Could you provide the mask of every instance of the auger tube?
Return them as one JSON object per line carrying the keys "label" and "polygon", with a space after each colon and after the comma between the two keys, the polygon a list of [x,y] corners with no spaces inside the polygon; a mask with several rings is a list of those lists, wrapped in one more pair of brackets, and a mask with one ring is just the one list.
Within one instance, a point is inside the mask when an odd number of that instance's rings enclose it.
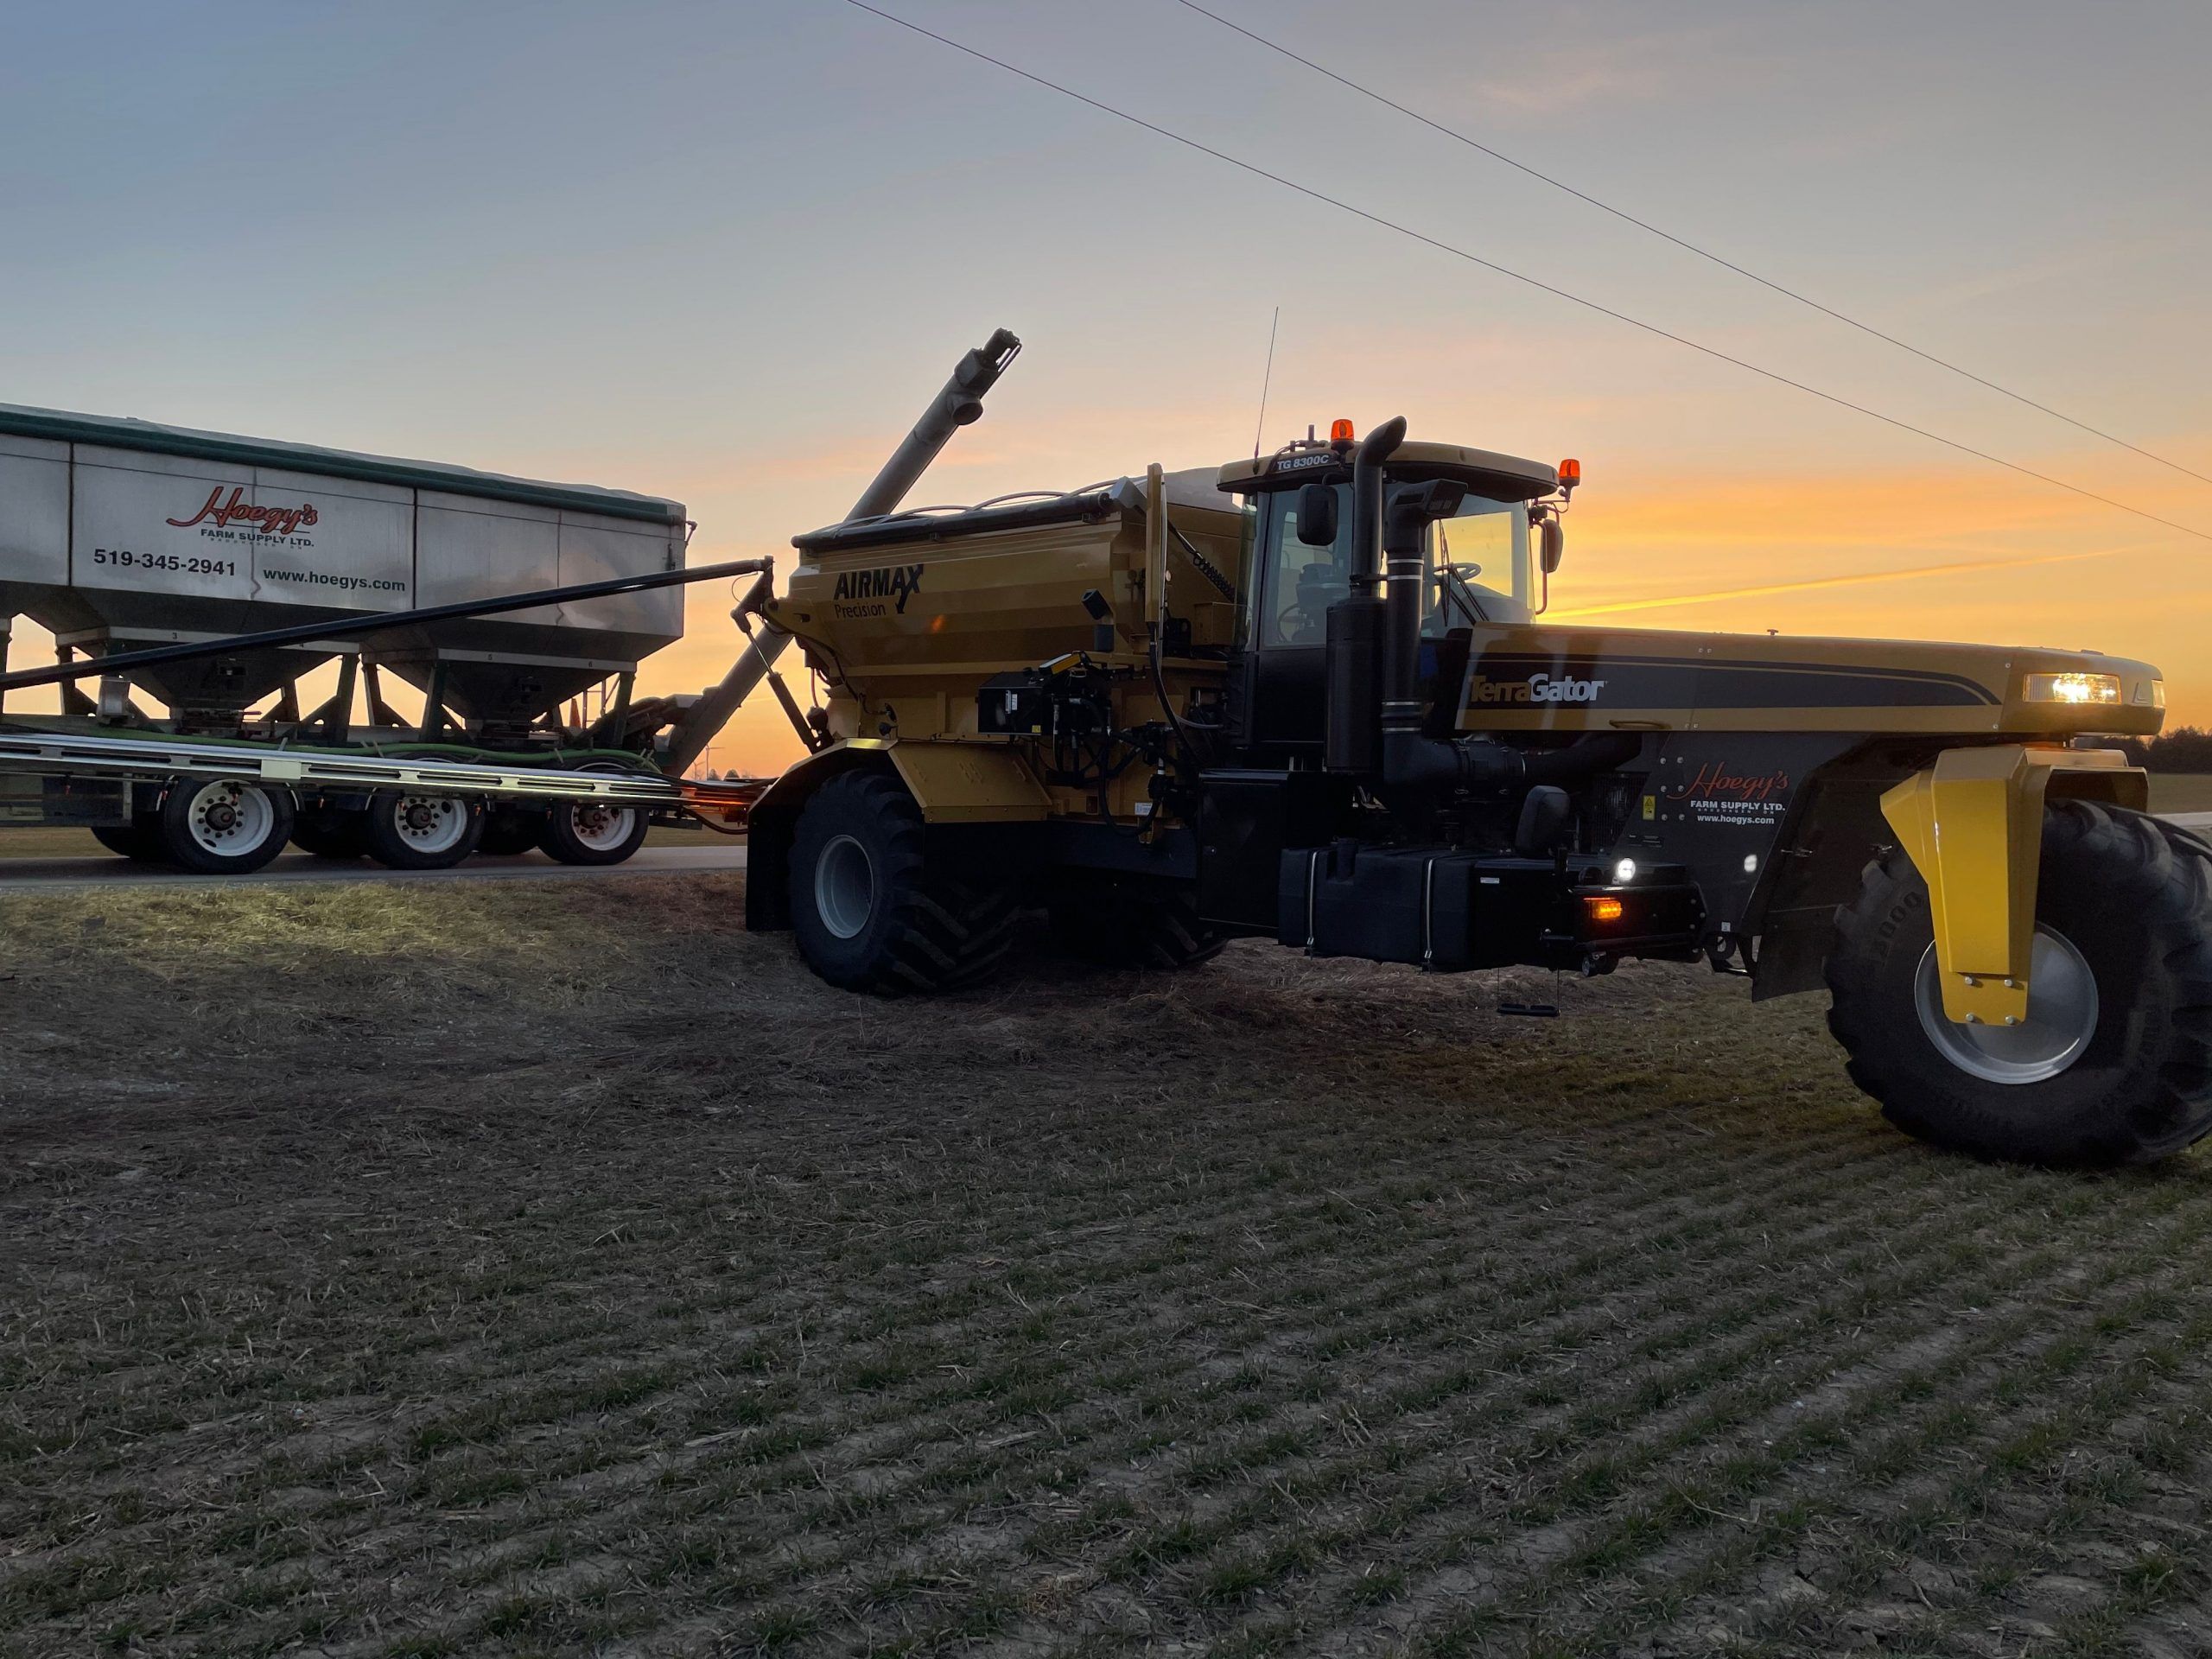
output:
{"label": "auger tube", "polygon": [[881,516],[894,512],[961,426],[975,423],[982,414],[982,399],[1021,349],[1021,341],[1007,329],[998,328],[984,345],[964,354],[949,379],[931,400],[895,452],[845,515],[844,522]]}
{"label": "auger tube", "polygon": [[[981,418],[983,397],[1020,351],[1021,340],[1007,329],[998,328],[983,346],[967,352],[886,464],[840,522],[880,517],[895,510],[960,427]],[[668,772],[680,776],[696,762],[749,694],[769,677],[791,636],[760,614],[759,627],[721,682],[702,694],[671,731],[663,763]]]}

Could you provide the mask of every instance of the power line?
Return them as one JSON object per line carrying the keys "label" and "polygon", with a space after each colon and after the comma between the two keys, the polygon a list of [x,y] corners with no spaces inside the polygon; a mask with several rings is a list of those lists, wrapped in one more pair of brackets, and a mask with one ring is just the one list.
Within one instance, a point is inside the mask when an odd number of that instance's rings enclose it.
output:
{"label": "power line", "polygon": [[2212,474],[2202,473],[2068,414],[1906,341],[1612,205],[1332,70],[1192,0],[1176,0],[1179,4],[1255,43],[1299,64],[1436,132],[1563,192],[1624,222],[1786,297],[1914,356],[2116,446],[2199,480],[2212,484]]}
{"label": "power line", "polygon": [[2212,542],[2211,534],[1980,449],[1738,357],[1508,267],[1099,100],[861,0],[845,0],[849,5],[1116,118],[1382,228],[1657,337],[1995,466],[2201,540]]}

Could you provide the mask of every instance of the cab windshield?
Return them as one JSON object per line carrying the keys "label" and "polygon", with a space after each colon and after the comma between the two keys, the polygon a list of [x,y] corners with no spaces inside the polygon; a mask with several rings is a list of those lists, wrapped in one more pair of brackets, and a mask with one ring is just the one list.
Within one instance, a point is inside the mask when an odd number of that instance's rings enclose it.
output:
{"label": "cab windshield", "polygon": [[[1529,518],[1525,504],[1468,496],[1458,515],[1433,525],[1427,543],[1422,632],[1439,636],[1454,627],[1528,620],[1531,601]],[[1267,556],[1255,642],[1262,647],[1325,644],[1327,607],[1349,595],[1352,527],[1349,483],[1333,486],[1338,499],[1336,537],[1328,546],[1309,546],[1298,538],[1298,490],[1276,491],[1261,497],[1261,544]]]}

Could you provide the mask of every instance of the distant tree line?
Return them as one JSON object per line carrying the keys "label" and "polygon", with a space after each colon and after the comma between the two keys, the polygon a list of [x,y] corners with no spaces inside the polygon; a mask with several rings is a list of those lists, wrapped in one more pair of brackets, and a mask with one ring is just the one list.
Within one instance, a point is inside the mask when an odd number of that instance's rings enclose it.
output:
{"label": "distant tree line", "polygon": [[2186,725],[2147,739],[2125,739],[2118,746],[2128,753],[2133,763],[2153,771],[2180,773],[2212,774],[2212,730]]}

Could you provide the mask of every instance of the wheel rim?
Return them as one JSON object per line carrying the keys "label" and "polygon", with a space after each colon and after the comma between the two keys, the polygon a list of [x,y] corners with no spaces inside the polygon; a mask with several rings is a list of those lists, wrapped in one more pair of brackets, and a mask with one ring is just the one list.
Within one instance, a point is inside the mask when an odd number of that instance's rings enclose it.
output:
{"label": "wheel rim", "polygon": [[2094,973],[2077,948],[2055,930],[2039,925],[2032,945],[2027,1018],[2018,1027],[1957,1024],[1948,1019],[1942,1011],[1939,974],[1933,944],[1923,956],[1915,980],[1915,1002],[1921,1027],[1938,1052],[1960,1070],[1988,1082],[2015,1085],[2039,1083],[2057,1076],[2078,1060],[2094,1036],[2100,1010]]}
{"label": "wheel rim", "polygon": [[830,932],[840,938],[852,938],[864,929],[872,913],[874,888],[872,862],[862,843],[849,835],[839,835],[824,846],[815,867],[815,896],[817,911]]}
{"label": "wheel rim", "polygon": [[402,795],[392,808],[392,824],[401,840],[412,850],[427,855],[447,853],[461,843],[469,824],[467,804],[460,798]]}
{"label": "wheel rim", "polygon": [[194,844],[209,853],[226,857],[244,856],[259,849],[270,837],[276,823],[275,808],[264,791],[233,780],[225,780],[203,785],[191,798],[186,817]]}
{"label": "wheel rim", "polygon": [[594,851],[607,851],[621,846],[632,832],[636,809],[592,803],[574,807],[571,813],[571,828],[575,837],[583,847]]}

